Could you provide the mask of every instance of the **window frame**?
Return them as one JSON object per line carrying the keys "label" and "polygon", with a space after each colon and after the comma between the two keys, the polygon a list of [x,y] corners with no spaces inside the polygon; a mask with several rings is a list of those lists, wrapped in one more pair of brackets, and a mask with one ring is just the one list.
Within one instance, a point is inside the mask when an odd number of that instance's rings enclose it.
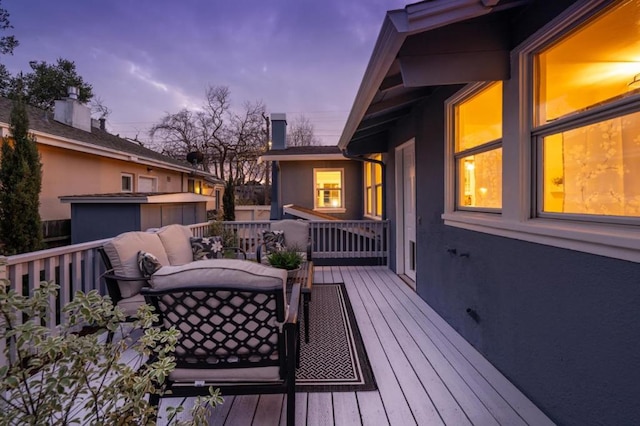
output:
{"label": "window frame", "polygon": [[[120,192],[127,193],[135,192],[134,191],[134,174],[132,173],[126,173],[122,172],[121,175],[121,187]],[[128,178],[130,188],[124,188],[123,183],[123,178]]]}
{"label": "window frame", "polygon": [[[346,212],[345,203],[345,189],[344,168],[333,168],[313,168],[313,203],[314,207],[313,210],[316,211],[328,213],[342,213]],[[341,206],[339,207],[319,207],[317,204],[317,172],[340,172],[341,187],[339,188],[340,192]]]}
{"label": "window frame", "polygon": [[[451,116],[445,113],[445,209],[442,215],[445,225],[525,241],[640,263],[640,227],[626,223],[586,221],[577,216],[559,218],[547,214],[538,216],[537,190],[539,175],[537,158],[539,154],[535,138],[561,128],[569,123],[581,124],[607,117],[615,108],[621,116],[623,111],[633,112],[640,108],[640,95],[631,95],[608,104],[594,107],[579,118],[571,115],[534,127],[534,55],[538,52],[564,36],[610,6],[610,2],[603,0],[592,0],[569,7],[511,51],[511,79],[503,82],[503,205],[501,215],[482,212],[454,211],[455,189],[452,184],[455,178],[451,164],[452,159],[448,144],[451,139]],[[471,89],[476,84],[470,84],[461,89],[455,96]]]}
{"label": "window frame", "polygon": [[[459,186],[458,171],[458,160],[473,155],[492,151],[503,147],[504,133],[504,113],[503,116],[503,137],[498,139],[488,141],[480,145],[457,152],[456,151],[456,131],[455,126],[456,108],[459,104],[476,95],[490,86],[496,83],[494,80],[487,82],[480,82],[467,85],[445,102],[445,124],[446,128],[445,141],[445,214],[450,214],[454,212],[467,212],[495,214],[501,214],[502,208],[495,208],[464,206],[460,206],[458,195]],[[504,206],[504,193],[503,195],[503,208]],[[504,95],[504,83],[503,85],[503,97]],[[504,184],[504,172],[503,174],[503,186]],[[504,110],[504,100],[503,102],[503,112]]]}
{"label": "window frame", "polygon": [[[379,188],[383,191],[383,179],[382,174],[385,170],[381,170],[381,178],[379,182],[376,182],[375,175],[376,175],[374,167],[377,166],[381,168],[383,166],[375,162],[365,161],[363,169],[364,200],[363,211],[364,212],[363,216],[370,219],[378,220],[382,220],[382,211],[377,215],[378,190]],[[371,200],[372,212],[368,214],[367,209],[369,200],[368,197],[368,189],[371,188]],[[369,157],[371,159],[379,161],[382,161],[382,154],[377,154]],[[368,172],[371,185],[367,186],[367,172]],[[382,210],[385,209],[382,205]]]}

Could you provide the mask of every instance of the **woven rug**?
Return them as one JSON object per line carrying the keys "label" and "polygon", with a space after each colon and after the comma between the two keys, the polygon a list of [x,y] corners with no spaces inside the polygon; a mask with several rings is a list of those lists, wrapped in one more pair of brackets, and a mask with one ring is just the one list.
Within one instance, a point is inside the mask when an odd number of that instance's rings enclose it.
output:
{"label": "woven rug", "polygon": [[301,322],[301,343],[300,366],[296,374],[296,390],[302,392],[330,392],[375,390],[377,387],[345,287],[343,283],[314,284],[310,306],[310,342],[304,343],[304,319],[300,310],[299,318]]}

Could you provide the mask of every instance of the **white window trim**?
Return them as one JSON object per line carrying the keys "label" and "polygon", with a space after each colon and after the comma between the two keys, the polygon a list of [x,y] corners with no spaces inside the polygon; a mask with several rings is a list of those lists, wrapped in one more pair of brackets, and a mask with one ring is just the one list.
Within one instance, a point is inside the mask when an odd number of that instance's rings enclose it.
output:
{"label": "white window trim", "polygon": [[[455,130],[455,125],[454,121],[455,111],[455,107],[462,101],[478,93],[494,82],[479,82],[467,85],[454,95],[445,101],[445,207],[445,214],[449,214],[458,211],[463,211],[480,212],[484,211],[496,214],[500,214],[502,209],[496,208],[468,207],[460,207],[456,210],[457,197],[456,178]],[[500,142],[500,147],[503,147],[504,141],[504,134],[502,138],[498,139]],[[504,188],[503,190],[503,209],[504,207]],[[483,146],[493,142],[487,141]],[[503,165],[504,163],[504,147],[503,149]],[[503,187],[504,185],[504,175],[503,177]]]}
{"label": "white window trim", "polygon": [[[129,192],[134,192],[134,174],[130,173],[121,173],[121,185],[120,192],[131,193]],[[127,177],[130,179],[131,189],[128,190],[123,188],[122,185],[122,179],[123,177]]]}
{"label": "white window trim", "polygon": [[[452,165],[453,153],[449,145],[452,141],[450,108],[450,100],[446,103],[445,123],[446,127],[445,148],[445,211],[442,217],[446,225],[495,235],[640,263],[640,227],[636,225],[591,222],[561,219],[533,217],[535,183],[532,178],[532,134],[533,100],[532,85],[528,83],[533,77],[532,57],[535,51],[583,21],[609,3],[605,0],[592,0],[569,8],[538,31],[512,52],[513,80],[504,82],[503,137],[503,205],[501,214],[493,214],[455,210],[455,177]],[[478,86],[471,83],[452,99],[457,99]]]}
{"label": "white window trim", "polygon": [[[345,189],[344,168],[313,168],[313,195],[314,211],[317,211],[327,213],[346,213],[345,202]],[[323,171],[339,171],[341,175],[341,207],[337,208],[327,207],[318,207],[317,204],[317,179],[316,181],[317,172],[321,172]]]}
{"label": "white window trim", "polygon": [[[377,163],[373,162],[365,162],[365,167],[363,167],[363,173],[364,201],[363,210],[364,212],[363,217],[373,220],[381,220],[383,215],[376,215],[375,213],[377,205],[377,195],[376,191],[378,185],[383,185],[383,181],[378,184],[376,184],[374,177],[375,175],[374,166],[383,167]],[[371,184],[372,192],[372,209],[374,213],[370,214],[366,213],[367,207],[367,188],[366,179],[367,169],[366,164],[371,164],[370,176],[372,185]]]}

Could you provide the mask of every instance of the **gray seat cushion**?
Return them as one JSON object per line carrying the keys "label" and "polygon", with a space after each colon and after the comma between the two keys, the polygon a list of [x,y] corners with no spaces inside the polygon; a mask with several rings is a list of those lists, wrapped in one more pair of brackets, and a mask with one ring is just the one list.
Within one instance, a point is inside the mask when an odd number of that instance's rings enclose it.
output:
{"label": "gray seat cushion", "polygon": [[259,264],[251,261],[232,259],[208,259],[177,266],[164,266],[150,277],[150,286],[156,290],[163,290],[194,286],[216,287],[222,285],[234,288],[250,290],[261,289],[274,289],[281,288],[286,291],[287,274],[285,270]]}
{"label": "gray seat cushion", "polygon": [[197,381],[204,381],[212,384],[226,382],[263,382],[280,381],[279,366],[272,366],[270,367],[240,368],[212,369],[185,369],[177,368],[169,373],[169,379],[176,382],[185,382],[192,384]]}
{"label": "gray seat cushion", "polygon": [[116,305],[129,317],[135,317],[138,309],[141,305],[145,303],[145,298],[141,294],[137,294],[133,296],[125,299],[121,299]]}

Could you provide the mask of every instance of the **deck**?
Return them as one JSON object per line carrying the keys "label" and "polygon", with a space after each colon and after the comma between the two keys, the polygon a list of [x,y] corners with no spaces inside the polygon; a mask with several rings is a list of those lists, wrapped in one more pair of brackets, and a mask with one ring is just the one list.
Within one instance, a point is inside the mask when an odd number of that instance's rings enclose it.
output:
{"label": "deck", "polygon": [[[545,425],[553,423],[404,283],[399,277],[385,267],[316,267],[315,282],[345,282],[372,366],[379,390],[367,392],[301,393],[296,394],[296,425],[303,425],[456,425]],[[281,395],[250,395],[246,396],[226,396],[224,404],[213,410],[210,425],[284,425],[285,398]],[[179,401],[165,398],[167,405],[176,405]]]}

